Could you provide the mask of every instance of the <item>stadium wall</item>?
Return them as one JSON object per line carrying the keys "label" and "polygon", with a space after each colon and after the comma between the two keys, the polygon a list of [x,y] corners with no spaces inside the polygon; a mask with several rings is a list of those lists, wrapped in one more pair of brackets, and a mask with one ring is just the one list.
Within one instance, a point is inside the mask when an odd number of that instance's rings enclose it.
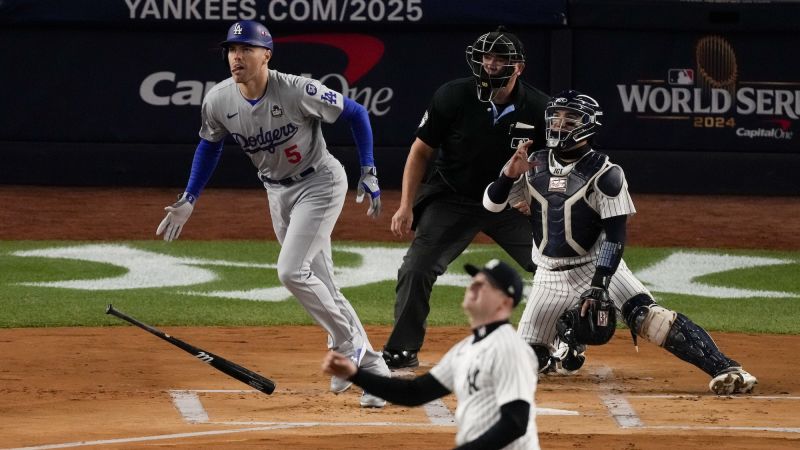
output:
{"label": "stadium wall", "polygon": [[[7,87],[0,111],[0,184],[184,187],[197,138],[203,93],[228,75],[217,46],[230,22],[249,17],[266,21],[275,39],[274,69],[313,77],[363,103],[371,113],[382,188],[399,188],[408,146],[433,91],[445,80],[468,75],[463,49],[478,35],[503,22],[525,42],[528,59],[524,79],[552,94],[570,86],[595,96],[605,109],[604,131],[596,143],[626,169],[631,187],[636,192],[663,193],[797,195],[800,190],[795,174],[800,171],[800,62],[791,51],[800,44],[797,32],[800,16],[796,2],[734,3],[660,1],[522,1],[433,2],[368,0],[360,12],[352,8],[358,1],[322,0],[159,2],[114,0],[98,10],[95,2],[75,1],[67,13],[53,1],[7,1],[0,5],[0,58],[9,63],[0,80]],[[249,161],[230,140],[210,186],[227,187],[259,186]],[[359,164],[346,126],[324,125],[329,146],[355,179]]]}

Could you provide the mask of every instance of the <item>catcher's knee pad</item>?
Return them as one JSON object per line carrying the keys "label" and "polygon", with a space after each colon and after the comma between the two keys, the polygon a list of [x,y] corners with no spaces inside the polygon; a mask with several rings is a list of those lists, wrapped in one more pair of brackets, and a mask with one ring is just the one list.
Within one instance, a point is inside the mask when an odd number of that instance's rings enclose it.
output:
{"label": "catcher's knee pad", "polygon": [[705,330],[694,323],[683,314],[675,313],[676,318],[670,329],[663,347],[668,351],[681,359],[694,365],[713,377],[726,369],[740,365],[739,363],[726,357],[718,348],[712,338]]}
{"label": "catcher's knee pad", "polygon": [[656,304],[654,300],[645,294],[640,294],[628,300],[623,306],[623,314],[630,329],[640,336],[660,346],[664,346],[672,326],[676,319],[676,312],[669,310]]}

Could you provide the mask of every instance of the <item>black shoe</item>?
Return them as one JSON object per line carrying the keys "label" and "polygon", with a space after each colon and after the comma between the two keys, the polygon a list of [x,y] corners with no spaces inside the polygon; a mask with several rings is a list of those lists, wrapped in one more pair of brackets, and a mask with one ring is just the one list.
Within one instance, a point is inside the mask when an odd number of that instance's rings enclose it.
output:
{"label": "black shoe", "polygon": [[403,351],[396,350],[384,349],[382,355],[386,363],[390,369],[415,368],[419,366],[419,362],[417,356],[417,351],[401,350]]}

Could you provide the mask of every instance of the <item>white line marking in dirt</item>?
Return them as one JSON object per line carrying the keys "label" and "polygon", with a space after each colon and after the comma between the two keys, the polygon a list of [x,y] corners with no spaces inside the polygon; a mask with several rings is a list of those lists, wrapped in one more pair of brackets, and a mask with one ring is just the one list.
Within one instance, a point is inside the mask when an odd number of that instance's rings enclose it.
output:
{"label": "white line marking in dirt", "polygon": [[429,427],[433,426],[448,427],[454,427],[455,424],[444,423],[440,424],[434,424],[427,422],[280,422],[258,421],[231,421],[227,422],[209,422],[209,424],[218,425],[278,425],[304,427],[349,427],[353,426],[380,427],[388,426],[393,427]]}
{"label": "white line marking in dirt", "polygon": [[778,427],[740,426],[693,426],[671,425],[664,425],[660,426],[645,426],[640,428],[647,429],[666,429],[689,430],[715,430],[738,431],[764,431],[786,433],[800,433],[800,428]]}
{"label": "white line marking in dirt", "polygon": [[594,374],[600,378],[603,382],[600,395],[602,401],[609,411],[610,415],[614,418],[620,428],[635,428],[642,427],[643,424],[636,413],[634,409],[626,399],[624,395],[614,391],[622,391],[622,386],[617,382],[613,380],[613,374],[612,369],[607,366],[602,366],[594,370]]}
{"label": "white line marking in dirt", "polygon": [[749,395],[741,395],[719,396],[714,394],[700,395],[676,394],[641,394],[639,395],[628,395],[629,398],[653,398],[686,399],[711,398],[719,398],[728,399],[732,398],[754,400],[800,400],[800,396],[771,396]]}
{"label": "white line marking in dirt", "polygon": [[85,441],[73,442],[6,449],[4,450],[42,450],[101,445],[162,440],[217,435],[259,431],[265,431],[279,429],[292,428],[305,425],[281,424],[274,424],[276,425],[251,428],[216,430],[187,433],[181,433],[161,435],[126,438],[109,439],[92,441]]}
{"label": "white line marking in dirt", "polygon": [[537,406],[536,411],[537,416],[577,416],[581,414],[577,411],[559,409],[547,408],[538,408]]}
{"label": "white line marking in dirt", "polygon": [[196,392],[197,391],[179,390],[172,390],[170,393],[173,403],[185,421],[189,423],[205,423],[209,421],[209,417],[202,404]]}
{"label": "white line marking in dirt", "polygon": [[455,421],[454,417],[450,411],[440,398],[424,404],[424,409],[431,422],[431,423],[439,425],[454,425]]}

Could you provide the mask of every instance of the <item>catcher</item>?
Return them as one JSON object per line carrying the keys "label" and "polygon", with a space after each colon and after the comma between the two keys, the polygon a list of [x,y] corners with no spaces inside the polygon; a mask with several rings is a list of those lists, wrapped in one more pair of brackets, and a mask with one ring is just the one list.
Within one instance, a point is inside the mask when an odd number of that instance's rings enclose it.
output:
{"label": "catcher", "polygon": [[500,177],[485,189],[483,206],[490,211],[501,212],[510,204],[530,215],[533,226],[533,261],[538,267],[529,299],[518,327],[518,332],[535,351],[539,360],[540,372],[574,373],[585,361],[585,345],[599,345],[607,342],[614,333],[617,309],[631,331],[635,346],[638,335],[662,347],[679,358],[696,366],[711,376],[710,390],[719,395],[752,392],[758,380],[742,368],[740,364],[724,355],[706,331],[682,314],[658,305],[649,291],[631,272],[622,259],[626,236],[627,217],[635,213],[623,170],[610,162],[608,156],[592,149],[591,139],[601,126],[602,112],[597,100],[570,89],[552,98],[545,109],[547,149],[526,154],[531,142],[521,144],[502,170]]}

